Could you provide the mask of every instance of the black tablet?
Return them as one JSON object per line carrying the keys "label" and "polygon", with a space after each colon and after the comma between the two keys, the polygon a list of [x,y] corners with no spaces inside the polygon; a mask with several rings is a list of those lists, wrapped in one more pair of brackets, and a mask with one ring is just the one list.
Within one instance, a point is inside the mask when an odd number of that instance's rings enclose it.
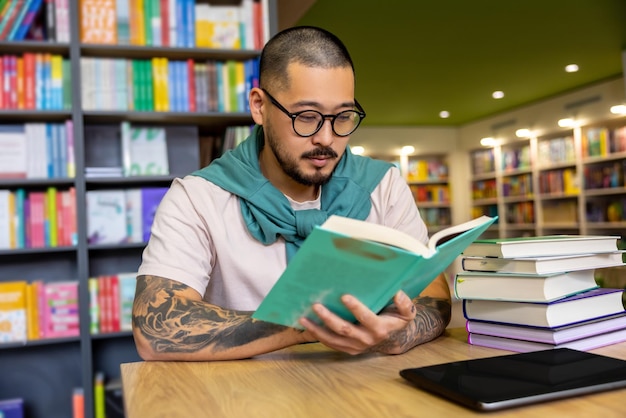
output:
{"label": "black tablet", "polygon": [[591,353],[563,348],[523,353],[511,354],[481,359],[475,359],[401,370],[400,375],[420,388],[461,404],[474,410],[488,411],[501,409],[626,387],[626,361]]}

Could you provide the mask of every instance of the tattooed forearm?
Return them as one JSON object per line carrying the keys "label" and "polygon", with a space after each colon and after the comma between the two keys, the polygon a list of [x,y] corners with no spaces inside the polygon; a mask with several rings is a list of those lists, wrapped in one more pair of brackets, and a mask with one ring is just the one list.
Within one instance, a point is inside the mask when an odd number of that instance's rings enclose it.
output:
{"label": "tattooed forearm", "polygon": [[251,319],[251,312],[229,310],[210,305],[202,301],[191,300],[179,295],[188,288],[177,282],[152,276],[140,276],[137,281],[137,287],[133,312],[133,323],[155,352],[168,353],[189,353],[198,351],[211,346],[213,351],[220,351],[244,345],[252,341],[285,331],[285,327]]}
{"label": "tattooed forearm", "polygon": [[425,343],[434,339],[441,335],[450,321],[451,317],[451,305],[449,299],[444,299],[428,297],[417,297],[413,301],[417,311],[415,319],[404,329],[393,334],[383,343],[374,347],[374,351],[391,353],[392,352],[398,352],[403,353],[417,345]]}

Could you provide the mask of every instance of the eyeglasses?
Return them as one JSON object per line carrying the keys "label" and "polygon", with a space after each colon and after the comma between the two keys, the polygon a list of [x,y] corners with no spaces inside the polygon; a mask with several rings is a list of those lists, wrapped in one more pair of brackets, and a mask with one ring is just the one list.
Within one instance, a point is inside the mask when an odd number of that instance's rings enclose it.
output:
{"label": "eyeglasses", "polygon": [[360,105],[355,99],[355,105],[358,110],[345,110],[334,115],[330,114],[325,115],[318,111],[314,110],[307,110],[291,113],[284,107],[270,94],[264,89],[262,89],[274,105],[285,114],[291,118],[294,132],[299,136],[304,137],[309,137],[317,133],[323,125],[326,119],[330,119],[333,132],[338,136],[343,137],[348,136],[357,129],[366,114]]}

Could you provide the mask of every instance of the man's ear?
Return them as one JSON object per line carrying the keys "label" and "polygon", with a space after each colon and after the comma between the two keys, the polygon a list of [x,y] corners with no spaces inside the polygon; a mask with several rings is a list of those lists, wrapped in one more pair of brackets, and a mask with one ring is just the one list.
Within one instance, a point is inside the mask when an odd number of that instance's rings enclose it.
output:
{"label": "man's ear", "polygon": [[251,115],[256,125],[263,125],[263,116],[264,108],[263,93],[261,89],[256,87],[251,90],[249,97],[249,104]]}

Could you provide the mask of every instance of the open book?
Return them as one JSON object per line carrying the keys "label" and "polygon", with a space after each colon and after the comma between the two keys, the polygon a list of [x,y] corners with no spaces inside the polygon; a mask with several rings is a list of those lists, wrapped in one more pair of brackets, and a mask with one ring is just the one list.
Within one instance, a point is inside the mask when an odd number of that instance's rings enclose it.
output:
{"label": "open book", "polygon": [[378,312],[391,303],[396,292],[402,288],[411,298],[418,296],[440,273],[444,271],[465,248],[482,234],[498,218],[485,216],[441,230],[432,235],[427,245],[401,231],[382,225],[332,215],[323,225],[314,228],[252,317],[261,320],[301,329],[297,319],[305,316],[319,324],[319,318],[311,311],[312,303],[319,302],[344,319],[355,322],[354,317],[339,300],[344,293],[353,295],[373,311]]}

